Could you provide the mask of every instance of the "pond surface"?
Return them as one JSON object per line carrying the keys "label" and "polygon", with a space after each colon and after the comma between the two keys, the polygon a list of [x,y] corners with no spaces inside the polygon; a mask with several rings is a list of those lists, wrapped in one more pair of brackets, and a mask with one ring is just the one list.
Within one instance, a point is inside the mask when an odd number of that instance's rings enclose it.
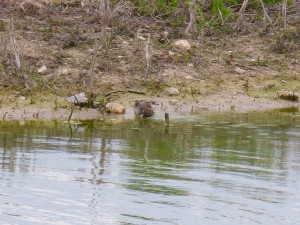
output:
{"label": "pond surface", "polygon": [[1,225],[55,225],[150,224],[157,225],[180,224],[184,225],[205,224],[226,224],[235,225],[262,224],[267,225],[300,224],[300,113],[273,112],[238,114],[211,114],[170,117],[171,123],[169,128],[165,127],[162,119],[129,119],[116,124],[108,121],[86,121],[69,124],[55,121],[47,122],[30,121],[22,122],[0,122],[0,219]]}

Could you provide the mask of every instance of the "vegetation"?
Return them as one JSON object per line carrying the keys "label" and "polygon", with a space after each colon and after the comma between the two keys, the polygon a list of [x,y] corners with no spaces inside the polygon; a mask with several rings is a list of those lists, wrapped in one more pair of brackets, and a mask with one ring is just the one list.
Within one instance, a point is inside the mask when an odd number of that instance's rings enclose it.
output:
{"label": "vegetation", "polygon": [[[290,68],[292,64],[298,64],[299,48],[300,43],[299,2],[292,0],[190,0],[186,1],[180,0],[71,0],[5,0],[0,2],[1,12],[0,27],[1,42],[0,89],[8,91],[17,90],[26,96],[45,91],[64,96],[85,91],[92,98],[90,102],[94,102],[98,97],[103,100],[107,93],[117,90],[128,90],[139,87],[147,91],[151,87],[166,87],[174,85],[174,78],[164,78],[162,74],[170,66],[192,66],[196,75],[196,82],[204,79],[220,88],[225,82],[223,74],[234,70],[234,66],[242,64],[245,68],[251,67],[250,70],[277,68],[275,72],[289,74],[298,82],[299,71],[295,69],[282,71],[282,68]],[[254,58],[250,63],[241,60],[239,55],[231,56],[235,46],[231,39],[256,34],[264,41],[271,43],[269,49]],[[173,41],[179,38],[189,39],[193,44],[193,48],[186,51],[174,47]],[[277,64],[271,54],[286,54],[286,59]],[[221,73],[217,71],[212,72],[207,69],[212,61],[215,68],[223,68]],[[46,66],[46,72],[38,72],[42,66]],[[208,93],[213,91],[213,87],[204,91]],[[294,84],[293,89],[298,88],[300,84]],[[197,89],[206,89],[199,84]],[[248,45],[249,37],[243,45]],[[251,90],[251,82],[246,87]],[[241,80],[250,80],[244,76]],[[188,92],[191,87],[185,87]]]}

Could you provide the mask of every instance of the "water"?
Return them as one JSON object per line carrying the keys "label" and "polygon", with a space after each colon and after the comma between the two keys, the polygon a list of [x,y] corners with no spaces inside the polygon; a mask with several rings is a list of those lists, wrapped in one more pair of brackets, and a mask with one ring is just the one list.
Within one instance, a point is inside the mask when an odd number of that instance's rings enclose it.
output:
{"label": "water", "polygon": [[197,224],[228,224],[232,225],[249,224],[300,224],[300,113],[269,112],[264,113],[199,115],[171,117],[171,126],[167,129],[160,119],[143,119],[127,120],[117,124],[107,121],[87,121],[70,124],[55,121],[49,122],[28,121],[24,122],[0,122],[0,225],[52,225],[153,224],[165,225],[172,224],[192,225]]}

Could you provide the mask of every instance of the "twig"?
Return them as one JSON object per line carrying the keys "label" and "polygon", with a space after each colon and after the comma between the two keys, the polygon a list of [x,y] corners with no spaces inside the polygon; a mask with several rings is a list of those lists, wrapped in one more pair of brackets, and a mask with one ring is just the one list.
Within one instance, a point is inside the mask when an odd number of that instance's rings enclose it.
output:
{"label": "twig", "polygon": [[5,112],[5,114],[3,116],[3,120],[5,120],[6,114],[9,112]]}
{"label": "twig", "polygon": [[69,123],[73,113],[73,107],[71,107],[71,111],[69,116],[68,119],[68,123]]}
{"label": "twig", "polygon": [[193,35],[197,33],[197,28],[196,24],[197,26],[196,17],[196,5],[195,0],[191,0],[189,4],[189,10],[190,20],[188,25],[185,31],[185,36],[187,37],[190,30],[191,30],[191,31]]}
{"label": "twig", "polygon": [[9,35],[10,39],[14,54],[15,58],[15,62],[17,70],[18,74],[19,73],[21,65],[20,60],[19,49],[18,49],[14,33],[14,28],[12,20],[13,19],[9,20],[9,28],[10,26]]}
{"label": "twig", "polygon": [[147,81],[149,72],[150,64],[150,57],[149,50],[150,36],[152,35],[148,34],[148,36],[147,41],[145,47],[145,52],[146,66],[145,77],[145,81]]}
{"label": "twig", "polygon": [[[14,27],[12,19],[10,19],[9,22],[9,28],[10,26],[9,34],[10,40],[13,50],[15,58],[15,62],[16,66],[17,74],[20,75],[21,65],[19,49],[17,45],[17,44],[14,32]],[[24,85],[26,89],[30,90],[30,86],[28,82],[28,75],[26,74],[23,75],[24,81]]]}
{"label": "twig", "polygon": [[250,69],[250,70],[259,71],[255,68],[253,68],[249,66],[237,63],[234,64],[237,66],[238,66]]}
{"label": "twig", "polygon": [[283,21],[284,33],[286,32],[287,20],[286,14],[287,8],[287,0],[283,0],[282,3],[282,13]]}
{"label": "twig", "polygon": [[145,95],[147,93],[143,92],[135,91],[127,90],[129,91],[125,90],[119,90],[117,91],[113,91],[108,93],[103,96],[106,97],[107,97],[113,94],[118,93],[125,93],[125,92],[137,94],[141,94]]}
{"label": "twig", "polygon": [[242,6],[239,11],[238,13],[239,15],[239,19],[238,17],[237,23],[242,22],[244,18],[244,16],[245,10],[248,4],[248,1],[250,0],[244,0]]}

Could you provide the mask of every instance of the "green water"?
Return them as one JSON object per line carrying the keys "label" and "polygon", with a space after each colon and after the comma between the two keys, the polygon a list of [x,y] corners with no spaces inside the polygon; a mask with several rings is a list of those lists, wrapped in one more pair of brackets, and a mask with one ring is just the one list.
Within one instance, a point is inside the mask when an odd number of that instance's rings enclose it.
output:
{"label": "green water", "polygon": [[170,127],[165,127],[164,121],[159,119],[129,119],[117,124],[107,121],[83,121],[70,124],[56,121],[45,122],[31,121],[13,122],[0,121],[0,225],[75,225],[114,224],[181,224],[185,225],[204,224],[266,224],[300,224],[300,113],[274,111],[262,113],[227,114],[170,115]]}

